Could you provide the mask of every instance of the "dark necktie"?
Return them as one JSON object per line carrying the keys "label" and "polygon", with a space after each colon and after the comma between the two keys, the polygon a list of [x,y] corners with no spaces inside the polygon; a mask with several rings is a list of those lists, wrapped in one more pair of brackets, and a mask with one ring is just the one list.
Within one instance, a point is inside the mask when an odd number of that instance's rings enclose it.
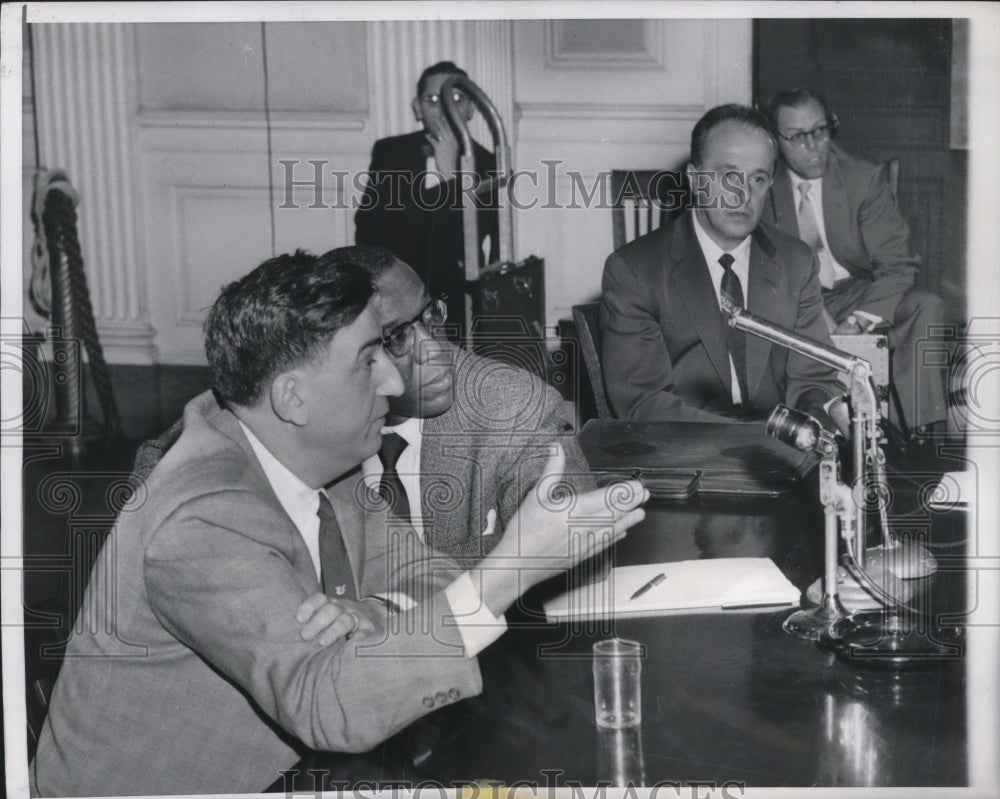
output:
{"label": "dark necktie", "polygon": [[407,446],[408,442],[396,433],[387,433],[383,435],[383,440],[379,455],[384,470],[379,486],[379,493],[389,505],[389,511],[391,515],[411,523],[410,507],[405,490],[397,470],[397,465],[400,455]]}
{"label": "dark necktie", "polygon": [[[745,407],[749,405],[749,396],[747,384],[746,361],[746,333],[726,324],[727,339],[740,390],[742,403]],[[728,302],[739,308],[745,308],[744,295],[739,278],[732,269],[732,265],[735,259],[730,253],[724,253],[718,260],[724,271],[721,283],[721,293]]]}
{"label": "dark necktie", "polygon": [[317,514],[320,520],[319,535],[319,547],[321,575],[324,592],[331,597],[357,599],[353,576],[341,529],[329,500],[325,493],[321,492]]}

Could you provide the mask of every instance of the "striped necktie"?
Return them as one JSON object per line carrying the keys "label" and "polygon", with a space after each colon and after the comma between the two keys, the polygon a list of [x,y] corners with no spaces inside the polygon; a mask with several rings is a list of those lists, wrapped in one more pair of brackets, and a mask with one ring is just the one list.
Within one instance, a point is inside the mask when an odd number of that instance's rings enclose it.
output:
{"label": "striped necktie", "polygon": [[836,280],[833,265],[830,259],[830,255],[824,246],[820,232],[814,206],[810,197],[811,184],[803,180],[798,186],[801,196],[797,211],[797,216],[800,238],[816,252],[820,265],[820,271],[819,275],[821,284],[824,288],[832,288]]}

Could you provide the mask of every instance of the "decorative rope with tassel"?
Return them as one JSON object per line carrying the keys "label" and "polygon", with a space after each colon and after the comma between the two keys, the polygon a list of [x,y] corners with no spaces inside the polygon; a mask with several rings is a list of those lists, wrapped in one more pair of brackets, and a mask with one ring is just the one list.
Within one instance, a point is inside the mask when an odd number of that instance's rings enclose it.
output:
{"label": "decorative rope with tassel", "polygon": [[[106,437],[112,439],[122,436],[121,417],[115,400],[111,378],[98,335],[78,238],[76,207],[79,197],[62,171],[42,171],[37,175],[32,215],[36,232],[30,293],[33,305],[46,317],[50,308],[53,326],[60,328],[63,342],[82,340],[90,362],[90,371],[101,407]],[[57,342],[53,342],[56,374],[56,426],[66,430],[85,414],[84,389],[80,374],[64,345],[62,354],[54,350]]]}

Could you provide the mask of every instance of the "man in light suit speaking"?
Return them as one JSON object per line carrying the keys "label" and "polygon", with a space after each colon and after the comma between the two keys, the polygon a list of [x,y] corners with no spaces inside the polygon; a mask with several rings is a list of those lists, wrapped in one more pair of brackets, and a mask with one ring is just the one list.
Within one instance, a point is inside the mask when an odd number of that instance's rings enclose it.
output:
{"label": "man in light suit speaking", "polygon": [[[223,289],[206,321],[206,349],[216,388],[193,399],[185,408],[182,433],[120,516],[99,557],[56,684],[30,773],[33,796],[251,792],[270,786],[308,749],[364,752],[429,711],[481,691],[476,654],[506,630],[503,614],[523,590],[593,554],[641,518],[645,489],[630,483],[633,500],[611,509],[600,490],[579,496],[574,511],[603,521],[570,541],[571,514],[536,491],[525,499],[493,551],[474,570],[447,569],[438,557],[430,570],[411,529],[397,529],[398,550],[387,552],[386,538],[369,540],[357,504],[345,500],[350,472],[379,449],[389,398],[403,391],[400,375],[386,353],[370,277],[360,266],[300,252],[275,258]],[[314,637],[301,610],[323,590],[329,597],[309,608],[326,626],[326,635]],[[565,458],[558,449],[545,466],[557,481]],[[418,555],[412,568],[401,557],[411,551]]]}

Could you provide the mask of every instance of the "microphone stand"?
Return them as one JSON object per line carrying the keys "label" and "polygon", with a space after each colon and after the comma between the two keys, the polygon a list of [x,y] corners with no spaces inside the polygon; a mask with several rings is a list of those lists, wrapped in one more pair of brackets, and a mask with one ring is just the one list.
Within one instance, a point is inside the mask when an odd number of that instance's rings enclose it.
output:
{"label": "microphone stand", "polygon": [[835,621],[849,615],[838,595],[837,572],[838,562],[838,519],[845,537],[855,534],[858,516],[852,493],[848,487],[840,481],[840,474],[837,443],[834,435],[827,431],[812,417],[779,404],[768,420],[766,430],[768,434],[802,450],[812,449],[821,455],[819,479],[821,501],[824,507],[824,571],[822,599],[818,607],[797,610],[784,621],[783,629],[790,634],[810,640],[818,640],[823,632]]}
{"label": "microphone stand", "polygon": [[[870,553],[880,566],[904,577],[924,576],[936,570],[935,558],[918,546],[905,546],[890,535],[884,502],[878,501],[884,545],[866,550],[867,530],[865,514],[858,509],[865,507],[866,480],[869,464],[876,480],[876,491],[885,482],[884,455],[880,447],[879,410],[870,364],[865,360],[801,336],[764,320],[723,300],[723,309],[729,325],[772,342],[848,375],[850,391],[854,492],[840,481],[838,454],[835,438],[810,416],[779,404],[767,422],[767,434],[777,437],[781,433],[785,442],[799,449],[812,449],[820,454],[820,497],[824,507],[824,576],[823,597],[819,607],[795,612],[785,622],[784,629],[791,634],[815,641],[836,620],[849,615],[839,598],[837,584],[837,527],[839,522],[850,558],[858,572],[858,580],[873,585],[866,572]],[[894,602],[894,597],[872,585],[883,600]]]}
{"label": "microphone stand", "polygon": [[[728,325],[772,342],[848,375],[850,386],[851,426],[853,453],[853,475],[863,499],[866,449],[880,455],[878,426],[879,408],[873,382],[871,365],[868,361],[806,338],[764,320],[741,308],[737,308],[726,301],[723,309],[728,315]],[[867,528],[864,514],[857,514],[854,538],[859,568],[864,569]]]}

